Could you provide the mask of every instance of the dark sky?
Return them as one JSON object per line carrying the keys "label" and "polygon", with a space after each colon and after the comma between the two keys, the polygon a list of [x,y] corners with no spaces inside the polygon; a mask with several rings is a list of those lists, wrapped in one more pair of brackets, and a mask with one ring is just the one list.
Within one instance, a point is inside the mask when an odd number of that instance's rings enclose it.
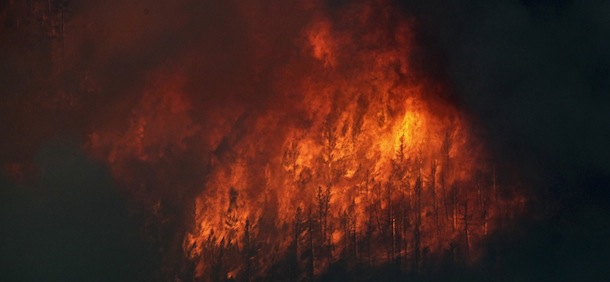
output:
{"label": "dark sky", "polygon": [[537,184],[530,188],[543,195],[541,203],[551,203],[552,210],[544,220],[517,224],[512,231],[491,239],[487,262],[501,257],[503,270],[498,276],[485,271],[485,265],[480,266],[482,280],[533,281],[606,281],[610,275],[603,262],[610,260],[610,224],[610,147],[610,16],[610,1],[560,1],[540,0],[533,1],[400,1],[405,10],[413,13],[418,20],[422,70],[445,80],[453,87],[455,98],[461,107],[478,118],[497,157],[502,160],[516,163]]}
{"label": "dark sky", "polygon": [[[0,164],[25,163],[36,175],[36,181],[16,182],[4,173],[0,177],[0,224],[0,275],[20,280],[56,280],[68,273],[71,280],[89,280],[93,275],[102,281],[146,279],[156,263],[155,258],[145,259],[149,247],[138,243],[138,224],[133,223],[123,197],[116,191],[108,168],[92,159],[82,149],[88,130],[99,125],[105,113],[117,110],[116,121],[124,118],[150,74],[148,70],[170,65],[172,60],[185,61],[188,56],[196,58],[191,64],[203,81],[191,86],[193,90],[214,85],[215,93],[243,93],[235,96],[207,95],[204,101],[193,100],[196,106],[241,104],[262,105],[271,97],[261,97],[256,94],[270,86],[258,83],[254,88],[242,87],[252,81],[253,72],[260,77],[272,77],[274,65],[290,56],[286,34],[299,29],[309,14],[301,12],[290,17],[293,6],[282,1],[237,10],[227,1],[209,2],[211,9],[198,13],[204,5],[194,1],[177,1],[173,4],[160,1],[116,1],[74,1],[69,3],[71,11],[73,56],[60,80],[68,89],[81,87],[70,81],[71,74],[87,70],[98,76],[107,89],[100,95],[78,97],[79,107],[60,113],[36,104],[42,89],[52,87],[50,64],[43,59],[47,42],[17,29],[6,4],[2,8],[3,27],[0,36],[0,136]],[[538,280],[544,273],[559,271],[556,278],[578,278],[584,271],[596,279],[605,272],[598,262],[608,260],[610,228],[606,222],[610,210],[610,1],[508,1],[396,1],[397,9],[414,18],[415,44],[411,60],[416,71],[448,84],[450,99],[480,124],[496,158],[509,163],[517,163],[539,186],[532,188],[554,207],[539,226],[524,222],[520,239],[499,236],[495,251],[506,257],[507,273],[521,273],[524,280]],[[351,2],[335,0],[324,6],[331,15]],[[198,52],[210,55],[214,69],[200,68]],[[257,65],[264,60],[270,62],[259,69],[235,67]],[[266,14],[278,15],[278,19],[259,20]],[[261,36],[255,40],[245,35],[253,33]],[[215,73],[231,73],[227,75],[209,76]]]}
{"label": "dark sky", "polygon": [[476,113],[489,132],[490,137],[503,149],[508,148],[540,160],[544,165],[573,166],[585,169],[596,168],[608,174],[610,167],[610,151],[606,147],[609,141],[607,131],[610,126],[609,110],[610,104],[610,19],[607,15],[610,10],[610,4],[606,1],[540,1],[428,1],[424,4],[404,4],[405,9],[418,15],[422,48],[433,51],[425,58],[430,58],[434,67],[430,69],[444,76],[454,88],[455,94],[460,104],[468,111]]}

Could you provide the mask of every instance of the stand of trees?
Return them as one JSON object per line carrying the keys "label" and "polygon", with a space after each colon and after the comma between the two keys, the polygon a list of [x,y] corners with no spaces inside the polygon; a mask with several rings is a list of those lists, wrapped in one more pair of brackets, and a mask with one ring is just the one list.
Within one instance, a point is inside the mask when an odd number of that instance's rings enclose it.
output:
{"label": "stand of trees", "polygon": [[[518,209],[521,203],[501,194],[495,166],[484,162],[466,180],[456,177],[461,160],[452,157],[454,141],[450,130],[443,133],[436,151],[426,151],[427,143],[409,147],[405,136],[401,136],[388,166],[389,173],[383,174],[376,172],[364,163],[358,163],[356,172],[346,177],[346,156],[341,155],[339,142],[346,142],[337,127],[327,120],[320,135],[320,156],[313,167],[305,167],[298,159],[301,154],[297,140],[291,141],[285,148],[282,165],[288,191],[311,197],[299,199],[293,209],[280,211],[289,214],[285,223],[275,219],[249,219],[242,225],[233,224],[230,215],[235,210],[236,192],[232,187],[229,192],[227,228],[242,226],[242,239],[234,237],[221,240],[221,244],[207,244],[203,251],[205,280],[226,277],[247,281],[253,277],[261,277],[292,281],[314,281],[335,267],[347,270],[370,269],[391,265],[403,273],[423,274],[442,263],[465,265],[475,260],[480,250],[480,240],[503,221],[508,220],[510,215],[502,212],[508,208]],[[277,251],[277,246],[267,238],[271,231],[258,228],[263,220],[273,220],[279,227],[272,231],[274,240],[290,242],[286,251]],[[217,238],[209,242],[218,242]]]}

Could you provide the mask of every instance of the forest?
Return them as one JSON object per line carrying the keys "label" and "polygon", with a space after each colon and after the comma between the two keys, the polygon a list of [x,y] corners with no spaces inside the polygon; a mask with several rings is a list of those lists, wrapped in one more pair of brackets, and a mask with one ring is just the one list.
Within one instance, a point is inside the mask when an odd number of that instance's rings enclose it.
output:
{"label": "forest", "polygon": [[[494,17],[499,10],[476,2],[477,9],[455,7],[456,13],[429,4],[386,0],[327,1],[309,0],[284,2],[264,1],[124,1],[10,0],[0,4],[1,35],[0,78],[2,146],[0,153],[0,223],[8,227],[0,232],[0,276],[10,280],[195,281],[513,281],[568,280],[582,276],[594,280],[607,273],[602,265],[610,252],[607,200],[606,145],[598,132],[607,125],[599,108],[604,104],[572,101],[581,79],[563,89],[554,69],[564,69],[560,60],[538,50],[547,43],[539,31],[558,42],[564,41],[546,21],[580,21],[579,14],[565,20],[562,15],[591,9],[532,1],[505,1],[504,11],[513,17]],[[605,91],[607,73],[597,67],[586,73],[594,93]],[[584,61],[567,45],[558,49],[567,61]],[[536,26],[514,36],[493,29]],[[582,35],[592,46],[597,41]],[[592,93],[587,99],[602,99]]]}

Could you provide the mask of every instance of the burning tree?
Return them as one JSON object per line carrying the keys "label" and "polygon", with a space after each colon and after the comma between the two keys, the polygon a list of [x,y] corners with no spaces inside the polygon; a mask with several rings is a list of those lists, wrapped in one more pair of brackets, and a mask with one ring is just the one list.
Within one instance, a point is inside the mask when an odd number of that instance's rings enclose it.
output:
{"label": "burning tree", "polygon": [[[498,226],[492,223],[502,217],[499,206],[505,210],[519,206],[511,199],[498,200],[496,171],[486,157],[485,146],[470,132],[476,127],[449,102],[437,97],[441,87],[414,74],[409,61],[412,33],[409,22],[382,0],[345,5],[336,16],[313,11],[288,45],[292,50],[285,64],[269,66],[274,71],[256,73],[274,77],[268,82],[253,81],[256,91],[272,91],[275,101],[264,100],[258,109],[248,105],[208,107],[194,95],[188,73],[181,69],[153,75],[129,116],[129,125],[119,130],[101,129],[91,134],[89,147],[92,152],[109,163],[115,176],[129,187],[142,187],[136,194],[151,194],[142,200],[142,206],[162,205],[158,210],[170,209],[170,205],[160,199],[177,190],[173,206],[188,206],[181,219],[188,222],[188,230],[180,234],[182,243],[177,251],[191,267],[175,267],[191,273],[187,277],[203,280],[233,278],[243,280],[267,277],[290,280],[313,280],[337,265],[374,268],[384,264],[396,265],[401,271],[417,273],[449,252],[453,259],[468,263],[476,258],[480,240]],[[196,183],[169,182],[167,163],[200,168]],[[134,178],[133,163],[145,163],[152,170]],[[144,175],[161,180],[153,183],[143,182]],[[171,226],[158,220],[151,220],[162,226]],[[189,156],[190,164],[178,161]]]}

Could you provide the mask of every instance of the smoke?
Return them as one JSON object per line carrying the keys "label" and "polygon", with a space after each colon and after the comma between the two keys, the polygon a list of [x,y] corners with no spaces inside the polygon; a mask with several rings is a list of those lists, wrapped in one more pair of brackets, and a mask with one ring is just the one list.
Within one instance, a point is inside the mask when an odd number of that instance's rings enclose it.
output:
{"label": "smoke", "polygon": [[[245,134],[252,134],[253,124],[260,115],[274,108],[290,109],[300,97],[279,92],[275,82],[283,65],[302,56],[292,47],[306,41],[299,36],[310,18],[321,9],[313,3],[277,1],[270,3],[225,1],[14,1],[2,4],[0,16],[2,20],[1,32],[0,83],[0,131],[3,135],[0,157],[2,167],[4,203],[2,222],[14,222],[3,229],[2,238],[8,238],[2,246],[3,275],[34,281],[51,271],[50,277],[63,278],[62,274],[73,273],[76,280],[90,280],[92,275],[112,280],[155,276],[149,265],[173,268],[175,262],[184,260],[179,250],[185,233],[191,224],[193,199],[203,188],[209,170],[213,163],[231,162],[234,148]],[[146,257],[125,236],[153,244],[161,250],[153,252],[152,258],[125,270],[135,257]],[[156,238],[150,239],[133,231],[147,229],[147,220],[171,223],[156,231],[144,231]],[[268,147],[283,136],[283,125],[275,133],[264,136]],[[124,197],[128,198],[134,211],[129,212],[119,204]],[[66,137],[73,141],[68,145],[54,144],[54,140]],[[160,251],[168,262],[157,261]],[[43,200],[44,205],[28,204]],[[253,172],[251,182],[259,181]],[[97,162],[111,163],[108,168]],[[126,261],[114,260],[121,255]],[[37,264],[30,273],[28,267]],[[261,163],[267,159],[261,154]]]}
{"label": "smoke", "polygon": [[501,259],[501,274],[484,264],[478,266],[479,270],[473,277],[488,277],[493,280],[566,280],[582,279],[597,280],[610,275],[598,262],[607,261],[610,248],[605,238],[610,232],[607,224],[608,212],[610,168],[607,129],[610,125],[608,113],[610,105],[609,36],[610,22],[607,17],[610,7],[607,1],[523,1],[424,1],[397,1],[404,11],[416,18],[416,41],[421,52],[413,54],[422,58],[421,70],[448,83],[452,89],[453,99],[465,110],[477,118],[497,160],[518,164],[523,174],[537,184],[529,188],[544,199],[538,206],[555,203],[555,207],[544,221],[527,222],[489,241],[489,253],[483,263]]}
{"label": "smoke", "polygon": [[[25,246],[29,241],[54,244],[63,238],[57,226],[45,226],[53,236],[33,235],[33,240],[23,241],[20,236],[31,231],[23,222],[38,224],[65,220],[67,228],[77,228],[75,233],[98,240],[102,230],[114,230],[117,237],[110,237],[110,249],[129,245],[122,236],[131,236],[130,225],[122,220],[130,215],[120,204],[123,194],[144,194],[143,205],[151,209],[163,199],[164,210],[156,213],[175,221],[179,231],[163,239],[179,241],[188,225],[192,198],[202,191],[212,165],[231,163],[244,136],[260,136],[260,162],[271,161],[278,149],[275,144],[288,138],[286,128],[311,126],[298,90],[289,91],[287,86],[298,85],[303,73],[317,69],[303,53],[308,39],[304,34],[312,18],[325,18],[348,25],[341,17],[352,1],[248,1],[179,1],[74,1],[65,6],[63,39],[46,35],[59,27],[41,20],[45,9],[58,11],[59,0],[50,8],[41,0],[37,10],[24,4],[2,4],[0,56],[0,132],[3,136],[0,151],[4,181],[2,189],[10,192],[2,221],[20,222],[5,231],[7,238],[18,238],[20,248],[5,252],[19,257],[13,265],[25,266],[27,257],[18,255],[34,248],[45,254],[55,251]],[[511,1],[489,2],[396,1],[405,19],[412,19],[414,44],[408,60],[415,77],[437,82],[450,91],[441,98],[455,104],[483,127],[482,133],[497,161],[518,164],[559,200],[583,193],[586,198],[608,199],[606,180],[610,172],[610,153],[607,136],[610,82],[609,21],[610,5],[602,1]],[[90,219],[107,214],[107,206],[113,222],[98,222],[91,228],[71,216],[76,213]],[[55,145],[57,136],[67,136],[75,142],[68,145]],[[84,156],[91,155],[114,164],[110,169]],[[261,183],[262,170],[247,176],[251,183]],[[64,205],[71,206],[48,219],[42,216]],[[58,245],[78,249],[79,238]],[[265,112],[283,112],[283,116],[266,120]],[[117,254],[101,254],[104,266]],[[45,201],[45,205],[23,204],[34,199]],[[22,182],[27,192],[15,192],[17,183]],[[112,182],[110,176],[124,176],[121,184]],[[52,256],[37,263],[44,264],[56,260]],[[270,121],[268,127],[257,126],[256,122]],[[83,248],[98,248],[87,240]],[[69,260],[80,261],[81,255],[68,256]],[[125,192],[124,186],[142,189]],[[139,130],[147,130],[146,138],[139,135]],[[288,72],[284,66],[298,66]]]}
{"label": "smoke", "polygon": [[400,1],[405,11],[417,17],[419,39],[427,62],[433,65],[426,70],[433,75],[444,78],[450,84],[457,101],[465,110],[475,114],[484,126],[488,138],[498,155],[509,160],[515,155],[514,161],[528,160],[537,163],[531,168],[561,178],[567,173],[595,170],[607,175],[610,171],[610,157],[606,146],[608,138],[603,129],[608,127],[610,121],[606,113],[610,104],[607,94],[610,90],[608,64],[610,57],[607,34],[610,24],[606,16],[610,6],[605,1],[503,1],[491,3],[483,1],[471,1],[467,3],[428,1],[424,3]]}
{"label": "smoke", "polygon": [[88,159],[74,142],[66,139],[55,139],[45,145],[35,157],[36,170],[39,174],[38,180],[26,183],[16,184],[2,177],[0,220],[3,226],[0,232],[1,243],[0,274],[4,279],[28,281],[43,280],[67,280],[71,281],[86,280],[102,281],[113,280],[136,280],[152,278],[155,270],[148,265],[156,259],[146,244],[139,239],[139,232],[129,216],[125,198],[119,195],[104,165]]}

